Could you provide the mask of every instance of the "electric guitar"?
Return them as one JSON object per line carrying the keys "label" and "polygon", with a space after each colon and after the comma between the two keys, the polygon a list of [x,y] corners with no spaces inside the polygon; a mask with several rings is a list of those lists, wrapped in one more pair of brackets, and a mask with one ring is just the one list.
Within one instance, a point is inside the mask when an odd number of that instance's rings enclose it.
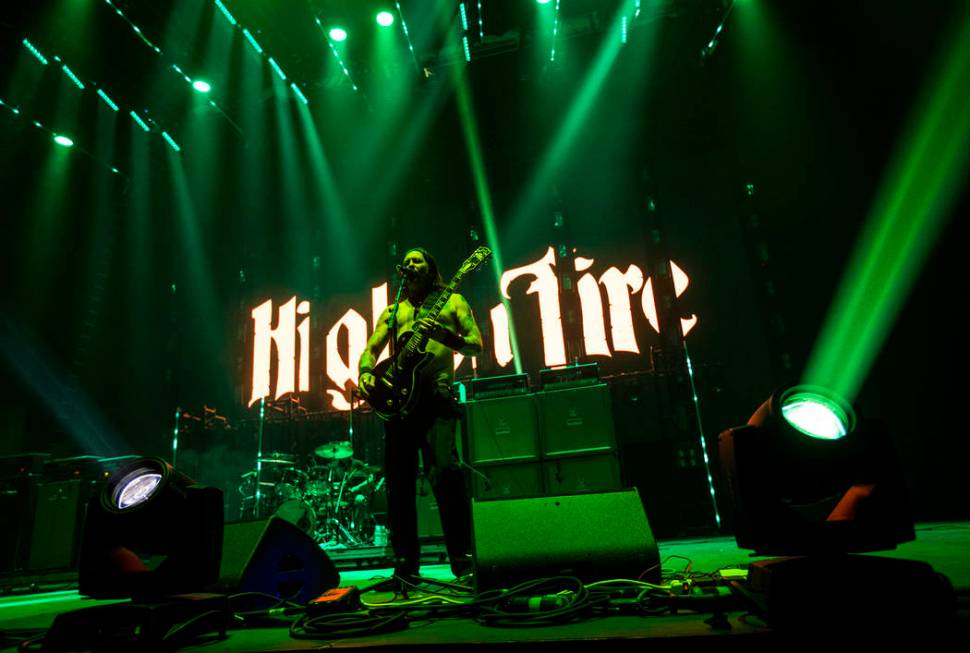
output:
{"label": "electric guitar", "polygon": [[[395,356],[379,363],[374,367],[375,383],[366,401],[381,419],[387,420],[397,417],[406,417],[417,404],[422,390],[420,379],[422,371],[432,360],[434,356],[425,350],[429,336],[421,330],[416,329],[413,333],[403,335]],[[423,316],[435,321],[465,275],[480,267],[492,254],[488,247],[479,247],[464,262],[451,280],[439,293],[437,298],[427,314]]]}

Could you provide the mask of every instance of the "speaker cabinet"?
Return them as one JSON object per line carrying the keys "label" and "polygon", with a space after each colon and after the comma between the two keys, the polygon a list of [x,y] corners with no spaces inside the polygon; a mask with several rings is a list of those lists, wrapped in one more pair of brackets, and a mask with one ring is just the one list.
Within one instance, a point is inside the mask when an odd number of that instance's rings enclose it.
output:
{"label": "speaker cabinet", "polygon": [[465,455],[471,464],[488,464],[498,462],[521,462],[538,460],[539,451],[539,427],[533,395],[525,395],[467,402],[468,444]]}
{"label": "speaker cabinet", "polygon": [[89,481],[70,480],[43,484],[38,487],[36,513],[31,538],[32,544],[29,559],[29,569],[36,571],[73,568],[77,565],[80,540],[84,516],[84,510],[91,485]]}
{"label": "speaker cabinet", "polygon": [[611,400],[606,383],[591,386],[544,392],[536,394],[540,414],[542,453],[544,457],[557,457],[573,455],[586,455],[615,451],[615,439]]}
{"label": "speaker cabinet", "polygon": [[476,467],[477,474],[472,473],[472,494],[474,498],[485,499],[496,498],[503,499],[537,496],[545,493],[541,464],[536,462],[500,464]]}
{"label": "speaker cabinet", "polygon": [[554,459],[547,459],[543,464],[547,491],[551,494],[568,494],[588,492],[617,490],[621,488],[619,464],[614,453],[591,456],[584,456]]}
{"label": "speaker cabinet", "polygon": [[0,478],[0,534],[0,574],[9,574],[22,573],[27,567],[31,543],[30,537],[34,521],[38,494],[39,476],[32,474],[19,475]]}
{"label": "speaker cabinet", "polygon": [[424,475],[419,475],[417,480],[416,497],[416,506],[418,521],[418,538],[439,538],[443,536],[443,530],[441,523],[438,505],[430,483]]}
{"label": "speaker cabinet", "polygon": [[224,528],[223,548],[218,589],[230,592],[263,592],[304,604],[328,589],[336,587],[339,583],[339,575],[333,563],[324,551],[300,528],[280,518],[272,517],[267,520],[261,520],[227,523]]}
{"label": "speaker cabinet", "polygon": [[643,579],[659,581],[660,567],[659,552],[637,491],[631,488],[625,491],[503,500],[476,500],[472,501],[473,549],[476,591],[512,586],[531,579],[562,575],[575,576],[586,582],[614,578],[637,578],[649,570]]}

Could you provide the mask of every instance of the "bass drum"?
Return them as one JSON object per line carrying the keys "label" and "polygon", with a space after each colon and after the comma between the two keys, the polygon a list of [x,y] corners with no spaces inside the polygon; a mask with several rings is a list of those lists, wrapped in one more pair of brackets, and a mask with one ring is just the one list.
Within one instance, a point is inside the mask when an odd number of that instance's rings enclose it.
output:
{"label": "bass drum", "polygon": [[312,536],[315,534],[317,521],[316,513],[311,506],[300,498],[293,498],[283,502],[276,510],[275,516],[285,520],[295,525]]}

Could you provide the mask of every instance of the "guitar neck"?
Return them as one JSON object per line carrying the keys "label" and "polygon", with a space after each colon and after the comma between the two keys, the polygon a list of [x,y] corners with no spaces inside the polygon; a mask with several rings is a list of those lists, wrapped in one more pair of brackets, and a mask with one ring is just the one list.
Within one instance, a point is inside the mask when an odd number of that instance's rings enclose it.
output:
{"label": "guitar neck", "polygon": [[[425,317],[436,320],[438,316],[461,281],[465,274],[475,269],[491,256],[491,250],[483,246],[476,249],[474,253],[465,261],[451,280],[439,293],[438,297]],[[422,333],[414,332],[402,350],[410,354],[416,353],[421,346],[427,342],[428,336]]]}
{"label": "guitar neck", "polygon": [[[451,282],[440,291],[438,297],[425,317],[435,320],[443,309],[451,295],[452,295],[461,279],[462,275],[460,272],[451,281]],[[424,334],[414,332],[409,339],[404,348],[409,353],[415,353],[426,341],[428,337]]]}

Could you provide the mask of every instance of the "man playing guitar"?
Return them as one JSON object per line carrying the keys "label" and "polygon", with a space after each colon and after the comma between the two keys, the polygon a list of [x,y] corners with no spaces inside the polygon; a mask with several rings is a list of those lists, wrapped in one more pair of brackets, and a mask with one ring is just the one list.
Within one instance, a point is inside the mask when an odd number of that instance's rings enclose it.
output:
{"label": "man playing guitar", "polygon": [[[459,293],[452,293],[435,320],[425,317],[444,284],[434,258],[424,248],[414,248],[407,251],[398,269],[406,281],[401,302],[384,310],[359,360],[359,388],[363,398],[368,398],[378,380],[373,373],[379,354],[390,338],[396,343],[405,341],[414,332],[425,333],[429,338],[424,350],[434,356],[420,371],[414,391],[419,394],[415,404],[404,416],[393,416],[385,421],[385,480],[387,489],[389,529],[395,558],[395,576],[408,581],[419,574],[420,552],[417,531],[416,486],[419,450],[438,505],[452,572],[461,577],[470,570],[470,512],[464,478],[460,467],[455,444],[457,418],[460,414],[450,391],[454,376],[453,351],[475,356],[482,351],[482,338],[468,302]],[[394,316],[393,334],[390,322]]]}

